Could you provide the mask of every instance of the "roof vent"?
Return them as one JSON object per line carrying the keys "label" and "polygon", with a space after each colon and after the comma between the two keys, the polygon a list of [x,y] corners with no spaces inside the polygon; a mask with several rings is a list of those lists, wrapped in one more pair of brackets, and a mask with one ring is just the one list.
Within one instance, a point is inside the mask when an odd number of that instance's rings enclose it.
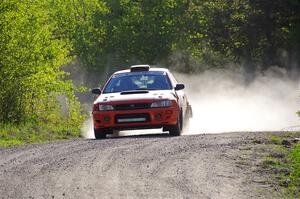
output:
{"label": "roof vent", "polygon": [[135,66],[131,66],[130,69],[131,72],[136,72],[149,71],[150,67],[149,65],[133,65]]}

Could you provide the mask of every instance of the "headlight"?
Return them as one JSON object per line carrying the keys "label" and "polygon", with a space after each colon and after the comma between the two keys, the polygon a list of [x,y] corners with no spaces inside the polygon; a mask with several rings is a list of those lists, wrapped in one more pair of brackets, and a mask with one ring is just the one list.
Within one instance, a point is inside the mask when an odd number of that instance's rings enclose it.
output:
{"label": "headlight", "polygon": [[114,109],[112,105],[108,105],[101,104],[100,103],[99,108],[100,111],[104,111],[113,110]]}
{"label": "headlight", "polygon": [[172,105],[172,101],[170,100],[163,100],[161,101],[154,102],[151,104],[151,108],[166,107],[170,107]]}

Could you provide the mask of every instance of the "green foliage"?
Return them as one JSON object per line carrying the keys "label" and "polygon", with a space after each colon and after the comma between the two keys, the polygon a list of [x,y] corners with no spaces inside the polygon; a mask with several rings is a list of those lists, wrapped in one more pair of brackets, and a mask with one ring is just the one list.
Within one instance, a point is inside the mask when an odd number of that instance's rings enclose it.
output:
{"label": "green foliage", "polygon": [[288,159],[290,163],[290,173],[289,178],[291,182],[290,181],[289,189],[290,189],[292,193],[291,195],[298,197],[296,198],[300,197],[300,144],[297,144],[291,151],[288,157]]}
{"label": "green foliage", "polygon": [[171,67],[176,66],[170,59],[174,54],[178,55],[181,65],[178,69],[183,72],[191,72],[201,69],[226,67],[226,63],[238,63],[243,65],[247,72],[254,73],[257,65],[263,70],[273,65],[277,65],[289,69],[294,62],[299,63],[300,56],[299,35],[300,8],[298,0],[289,0],[269,1],[265,0],[245,1],[204,0],[204,1],[190,0],[142,1],[112,0],[97,1],[93,0],[72,0],[67,1],[56,1],[49,6],[54,10],[53,14],[59,31],[59,35],[69,39],[73,44],[73,53],[91,69],[101,69],[105,66],[142,63],[156,64],[165,63]]}
{"label": "green foliage", "polygon": [[52,1],[47,4],[47,8],[51,11],[50,14],[51,18],[54,20],[56,29],[55,33],[56,37],[66,39],[72,43],[72,53],[79,58],[82,62],[86,64],[86,67],[91,68],[96,65],[103,58],[99,58],[103,51],[105,46],[106,34],[107,34],[106,27],[108,22],[103,20],[102,16],[110,13],[104,1],[92,0],[58,0],[56,1]]}
{"label": "green foliage", "polygon": [[270,139],[272,140],[270,141],[274,144],[278,144],[277,145],[282,143],[282,139],[283,140],[280,136],[274,135],[272,135]]}
{"label": "green foliage", "polygon": [[78,20],[73,34],[69,35],[74,43],[74,53],[90,68],[100,68],[111,62],[112,59],[117,60],[117,64],[128,64],[141,62],[153,64],[169,56],[172,51],[174,42],[180,29],[178,25],[180,21],[180,17],[184,12],[183,6],[186,4],[185,1],[175,1],[171,0],[159,2],[160,1],[130,1],[115,0],[111,1],[102,1],[95,8],[95,3],[90,3],[87,0],[84,9],[88,10],[83,21]]}
{"label": "green foliage", "polygon": [[47,122],[48,123],[42,122],[38,123],[34,122],[30,122],[24,123],[20,125],[14,125],[10,123],[4,124],[0,124],[0,147],[8,147],[25,144],[38,143],[43,143],[49,141],[63,140],[78,137],[80,133],[78,126],[74,125],[70,121],[65,120],[56,124]]}
{"label": "green foliage", "polygon": [[[262,163],[262,167],[265,169],[271,169],[271,172],[274,174],[275,178],[273,179],[276,185],[277,183],[284,188],[282,193],[285,198],[300,198],[300,143],[293,145],[291,141],[293,138],[299,136],[300,134],[298,131],[293,133],[283,135],[285,136],[272,135],[270,139],[271,143],[268,148],[269,148],[269,152],[268,156]],[[290,148],[284,145],[284,140],[291,143],[292,145]]]}
{"label": "green foliage", "polygon": [[[83,117],[80,112],[80,107],[74,95],[74,88],[72,82],[64,80],[67,74],[59,68],[63,65],[69,63],[72,59],[70,52],[72,45],[67,38],[62,37],[57,22],[52,19],[50,10],[47,9],[49,5],[47,1],[27,0],[22,1],[14,0],[3,0],[0,4],[0,87],[0,119],[1,123],[6,124],[10,123],[20,129],[28,123],[39,125],[43,123],[60,125],[66,121],[70,123],[74,122],[73,125],[78,129]],[[65,101],[65,104],[59,101]]]}

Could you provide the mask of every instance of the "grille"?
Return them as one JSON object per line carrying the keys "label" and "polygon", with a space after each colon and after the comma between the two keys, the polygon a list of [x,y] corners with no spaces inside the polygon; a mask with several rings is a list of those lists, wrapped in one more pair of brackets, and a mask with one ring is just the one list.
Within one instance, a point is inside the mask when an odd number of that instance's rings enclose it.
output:
{"label": "grille", "polygon": [[146,113],[140,113],[142,114],[138,113],[140,114],[119,114],[115,116],[115,123],[140,123],[149,122],[150,120],[150,115]]}
{"label": "grille", "polygon": [[113,105],[115,111],[116,110],[130,110],[145,109],[150,108],[150,104],[148,103],[134,103],[130,104],[121,104]]}

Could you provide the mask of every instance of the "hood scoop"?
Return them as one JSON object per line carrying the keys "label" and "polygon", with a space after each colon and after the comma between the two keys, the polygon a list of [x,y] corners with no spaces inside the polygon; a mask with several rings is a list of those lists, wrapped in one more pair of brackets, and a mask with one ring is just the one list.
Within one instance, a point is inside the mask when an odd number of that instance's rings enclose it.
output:
{"label": "hood scoop", "polygon": [[132,94],[142,94],[149,93],[149,91],[147,90],[131,90],[129,91],[125,91],[121,92],[121,95]]}

